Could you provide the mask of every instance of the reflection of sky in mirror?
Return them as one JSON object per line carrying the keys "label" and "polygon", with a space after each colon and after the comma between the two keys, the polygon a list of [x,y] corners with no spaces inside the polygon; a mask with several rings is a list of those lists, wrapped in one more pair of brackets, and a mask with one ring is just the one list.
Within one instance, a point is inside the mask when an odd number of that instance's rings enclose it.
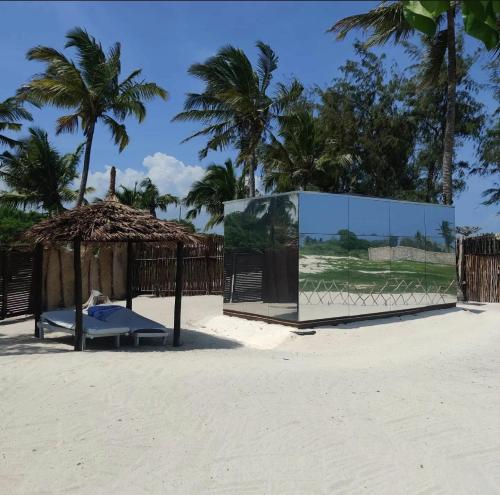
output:
{"label": "reflection of sky in mirror", "polygon": [[429,236],[443,235],[443,222],[448,222],[448,226],[452,229],[454,229],[455,221],[455,212],[453,207],[438,206],[430,205],[425,205],[425,214],[426,234]]}
{"label": "reflection of sky in mirror", "polygon": [[398,236],[415,236],[419,231],[421,235],[425,235],[425,205],[400,202],[390,202],[390,229],[391,235]]}
{"label": "reflection of sky in mirror", "polygon": [[389,226],[389,202],[382,200],[369,198],[355,197],[349,197],[349,230],[358,235],[389,235],[390,231]]}
{"label": "reflection of sky in mirror", "polygon": [[348,196],[308,193],[301,193],[299,205],[299,227],[300,233],[331,234],[336,234],[339,230],[348,229]]}

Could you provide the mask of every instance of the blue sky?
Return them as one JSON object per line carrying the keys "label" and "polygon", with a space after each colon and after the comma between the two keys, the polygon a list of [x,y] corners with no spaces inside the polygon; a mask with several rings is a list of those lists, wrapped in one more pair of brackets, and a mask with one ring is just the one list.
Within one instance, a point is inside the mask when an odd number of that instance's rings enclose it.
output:
{"label": "blue sky", "polygon": [[[149,174],[165,193],[184,194],[190,183],[201,176],[206,165],[213,161],[221,161],[232,152],[217,153],[200,162],[197,155],[203,141],[180,142],[197,127],[189,123],[170,123],[171,118],[181,110],[186,92],[200,90],[199,83],[187,74],[187,68],[193,63],[203,61],[226,43],[243,48],[251,56],[255,55],[255,41],[261,40],[270,44],[280,57],[276,80],[286,80],[297,76],[305,86],[326,86],[338,73],[338,68],[353,55],[352,45],[355,35],[339,43],[324,31],[337,19],[372,8],[377,2],[342,2],[72,2],[1,2],[3,44],[0,56],[2,75],[0,79],[0,99],[11,96],[20,85],[42,68],[39,64],[25,60],[25,52],[37,43],[63,49],[65,33],[74,26],[84,27],[107,47],[117,40],[122,43],[122,70],[124,75],[136,68],[142,68],[144,77],[160,84],[169,91],[170,97],[166,103],[160,100],[149,104],[147,120],[140,125],[129,119],[127,126],[132,142],[121,155],[114,146],[106,129],[98,128],[93,148],[90,183],[102,194],[107,181],[106,167],[114,164],[118,169],[118,180],[128,185]],[[486,231],[500,231],[500,216],[496,215],[498,207],[483,207],[481,193],[493,180],[475,178],[470,180],[468,190],[455,200],[457,225],[480,225]],[[59,149],[69,151],[82,141],[82,134],[54,136],[55,119],[61,114],[57,109],[45,108],[34,112],[35,123],[49,131]],[[388,46],[382,48],[389,60],[394,59],[403,66],[408,60],[399,48]],[[486,82],[487,75],[480,69],[486,58],[481,58],[475,65],[473,75],[479,82]],[[472,145],[466,145],[458,152],[463,159],[474,160],[474,151]],[[495,105],[489,92],[485,90],[478,96],[492,111]],[[477,45],[469,37],[468,46],[472,49]],[[165,216],[174,216],[178,213],[172,208]]]}

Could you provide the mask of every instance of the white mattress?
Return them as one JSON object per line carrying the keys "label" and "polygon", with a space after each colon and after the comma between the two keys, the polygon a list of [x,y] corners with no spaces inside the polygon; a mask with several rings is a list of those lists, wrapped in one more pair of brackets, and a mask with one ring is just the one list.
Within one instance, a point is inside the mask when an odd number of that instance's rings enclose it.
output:
{"label": "white mattress", "polygon": [[[83,328],[85,333],[89,335],[118,335],[130,333],[130,328],[124,325],[99,320],[84,313],[83,316]],[[75,310],[58,310],[56,311],[50,311],[42,313],[41,318],[54,326],[74,332],[75,320]]]}
{"label": "white mattress", "polygon": [[129,328],[131,333],[144,330],[162,333],[167,332],[167,327],[159,323],[138,314],[126,308],[121,308],[107,316],[105,321],[106,323]]}

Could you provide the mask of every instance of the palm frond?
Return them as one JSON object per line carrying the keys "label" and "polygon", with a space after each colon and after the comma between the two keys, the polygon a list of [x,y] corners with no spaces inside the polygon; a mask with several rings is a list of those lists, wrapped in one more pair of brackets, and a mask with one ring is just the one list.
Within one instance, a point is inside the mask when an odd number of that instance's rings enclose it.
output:
{"label": "palm frond", "polygon": [[365,44],[367,47],[384,44],[392,38],[396,43],[406,39],[415,31],[406,20],[403,11],[403,1],[399,0],[392,2],[386,0],[382,0],[380,5],[366,13],[350,16],[340,20],[331,27],[327,32],[336,33],[338,41],[344,39],[349,32],[355,29],[360,29],[371,34]]}
{"label": "palm frond", "polygon": [[129,137],[127,133],[125,125],[119,123],[114,119],[108,115],[104,114],[101,118],[104,123],[110,130],[115,144],[119,146],[119,152],[123,151],[129,142]]}

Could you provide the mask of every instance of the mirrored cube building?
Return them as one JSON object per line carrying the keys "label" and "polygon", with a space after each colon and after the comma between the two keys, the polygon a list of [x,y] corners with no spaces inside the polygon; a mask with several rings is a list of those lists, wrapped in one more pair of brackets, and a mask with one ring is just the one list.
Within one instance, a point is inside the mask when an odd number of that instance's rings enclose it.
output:
{"label": "mirrored cube building", "polygon": [[225,203],[224,239],[224,313],[303,327],[455,306],[456,301],[455,238],[454,207],[358,196],[305,192],[291,192]]}

